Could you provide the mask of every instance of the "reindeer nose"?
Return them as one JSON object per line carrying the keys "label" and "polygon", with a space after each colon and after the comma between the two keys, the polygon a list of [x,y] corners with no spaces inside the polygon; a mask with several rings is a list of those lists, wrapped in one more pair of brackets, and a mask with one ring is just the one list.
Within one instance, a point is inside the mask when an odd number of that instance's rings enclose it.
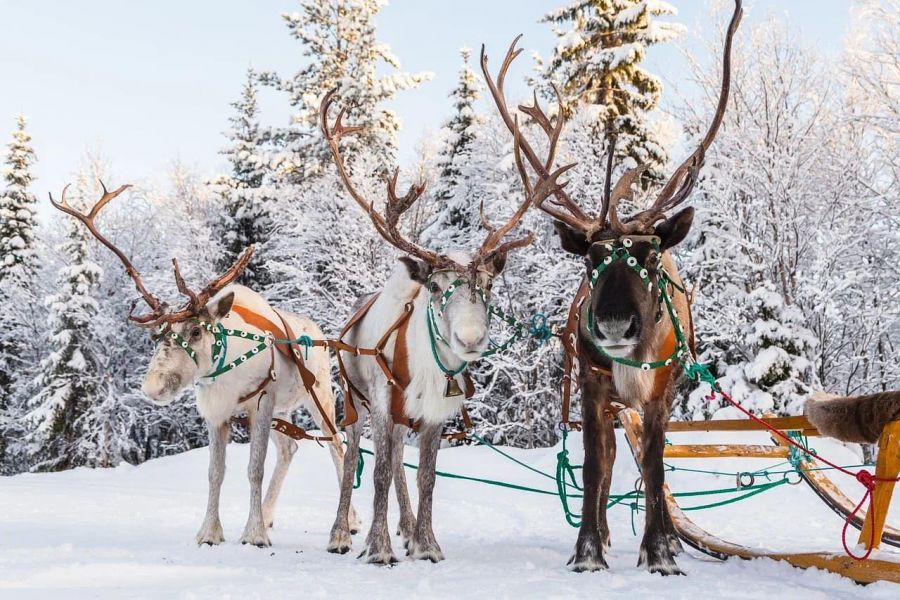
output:
{"label": "reindeer nose", "polygon": [[466,328],[460,331],[454,332],[454,337],[461,346],[467,349],[476,349],[481,347],[486,340],[488,334],[487,330],[480,328]]}
{"label": "reindeer nose", "polygon": [[608,340],[614,342],[628,341],[636,337],[639,331],[639,321],[635,315],[625,319],[607,319],[597,322],[596,326],[598,337],[602,340]]}

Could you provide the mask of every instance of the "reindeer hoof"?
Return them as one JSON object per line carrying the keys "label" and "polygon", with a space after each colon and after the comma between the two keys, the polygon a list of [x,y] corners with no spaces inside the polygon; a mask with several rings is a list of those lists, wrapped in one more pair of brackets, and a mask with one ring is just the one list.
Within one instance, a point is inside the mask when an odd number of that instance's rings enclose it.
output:
{"label": "reindeer hoof", "polygon": [[569,569],[575,572],[592,572],[609,569],[608,565],[603,555],[603,549],[608,541],[595,534],[580,533],[576,545],[574,553],[568,562]]}
{"label": "reindeer hoof", "polygon": [[428,560],[433,563],[437,563],[444,560],[444,556],[440,547],[432,535],[429,535],[424,541],[418,540],[414,537],[410,540],[407,550],[407,556],[415,560]]}
{"label": "reindeer hoof", "polygon": [[352,541],[350,532],[346,530],[337,529],[332,531],[330,540],[326,550],[331,553],[342,554],[346,554],[351,549]]}
{"label": "reindeer hoof", "polygon": [[639,556],[638,567],[646,566],[651,573],[658,574],[665,576],[674,575],[686,575],[675,562],[669,547],[669,541],[664,538],[655,543],[642,544]]}
{"label": "reindeer hoof", "polygon": [[240,540],[243,545],[251,545],[262,548],[271,546],[271,542],[265,529],[265,528],[248,527],[245,530]]}
{"label": "reindeer hoof", "polygon": [[204,524],[196,536],[195,539],[198,545],[206,545],[213,546],[223,543],[225,540],[221,524],[218,522],[208,524]]}
{"label": "reindeer hoof", "polygon": [[397,563],[398,561],[391,550],[381,551],[372,550],[367,548],[361,552],[357,557],[367,564],[372,564],[382,566],[391,566]]}

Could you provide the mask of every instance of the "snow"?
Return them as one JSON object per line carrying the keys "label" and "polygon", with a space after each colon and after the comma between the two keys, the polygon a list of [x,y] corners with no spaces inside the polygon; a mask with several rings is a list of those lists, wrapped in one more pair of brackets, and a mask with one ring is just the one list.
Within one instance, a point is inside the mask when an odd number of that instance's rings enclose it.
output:
{"label": "snow", "polygon": [[[435,495],[435,532],[448,560],[436,565],[403,560],[393,568],[374,567],[356,561],[365,533],[355,536],[353,553],[341,556],[324,551],[335,510],[337,489],[327,451],[311,443],[302,443],[288,478],[276,516],[271,548],[242,547],[237,541],[247,513],[247,445],[231,444],[221,503],[227,543],[217,547],[197,547],[192,541],[206,505],[206,449],[110,469],[78,469],[54,474],[26,474],[3,479],[0,502],[6,509],[0,518],[0,596],[19,599],[55,597],[78,598],[276,598],[317,597],[366,598],[456,598],[463,594],[488,594],[498,598],[571,597],[601,594],[611,598],[692,598],[700,591],[712,598],[802,597],[807,598],[897,598],[900,586],[883,582],[863,587],[829,573],[801,570],[769,560],[719,562],[690,549],[677,560],[688,576],[664,578],[636,568],[639,540],[632,535],[628,507],[610,509],[613,544],[607,573],[575,574],[565,568],[577,534],[564,520],[556,498],[440,478]],[[782,486],[747,501],[717,509],[689,513],[700,525],[734,542],[787,550],[840,550],[840,520],[804,486]],[[456,447],[440,451],[438,469],[551,489],[553,482],[526,471],[485,447]],[[734,479],[680,472],[667,474],[674,491],[732,486]],[[612,493],[630,490],[638,474],[621,434]],[[677,434],[677,441],[766,443],[764,433],[743,434]],[[551,473],[559,447],[536,450],[509,450],[516,458]],[[354,501],[368,523],[372,501],[371,461]],[[759,469],[762,461],[722,460],[687,466],[728,470]],[[815,439],[816,449],[852,463],[857,457],[838,444]],[[569,437],[573,461],[581,461],[580,435]],[[858,483],[837,480],[853,498],[858,497]],[[900,552],[877,552],[879,558],[900,560]],[[899,523],[900,511],[895,505],[888,522]],[[406,460],[416,462],[416,449],[407,448]],[[397,514],[392,504],[390,521],[396,524]],[[403,552],[395,537],[395,554]]]}

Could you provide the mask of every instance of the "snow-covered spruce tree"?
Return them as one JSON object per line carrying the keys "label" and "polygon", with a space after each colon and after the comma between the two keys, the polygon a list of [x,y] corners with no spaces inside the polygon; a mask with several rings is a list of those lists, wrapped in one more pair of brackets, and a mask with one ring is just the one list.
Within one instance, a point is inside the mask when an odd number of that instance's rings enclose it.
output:
{"label": "snow-covered spruce tree", "polygon": [[230,266],[248,245],[256,246],[256,254],[252,262],[239,278],[238,282],[263,293],[272,280],[264,265],[267,241],[273,225],[270,211],[274,192],[266,184],[267,166],[265,162],[265,139],[260,130],[257,100],[257,75],[250,69],[238,100],[231,105],[236,111],[229,120],[232,127],[225,133],[230,143],[222,152],[228,159],[231,165],[231,173],[218,179],[215,183],[216,194],[221,198],[218,227],[216,232],[224,249],[216,265],[221,271]]}
{"label": "snow-covered spruce tree", "polygon": [[399,122],[395,114],[381,106],[399,91],[413,88],[432,77],[429,73],[409,74],[400,70],[400,63],[387,46],[377,40],[374,20],[387,0],[300,0],[300,11],[282,15],[291,35],[301,42],[304,65],[294,76],[283,77],[271,72],[260,73],[260,79],[264,84],[287,93],[295,112],[289,126],[269,131],[275,150],[270,163],[286,181],[296,183],[307,177],[321,172],[330,161],[329,151],[318,130],[318,113],[320,102],[325,93],[336,88],[354,120],[367,126],[359,135],[346,137],[341,143],[349,164],[353,163],[360,149],[366,148],[374,151],[375,163],[366,167],[382,177],[392,168]]}
{"label": "snow-covered spruce tree", "polygon": [[[29,471],[54,471],[94,463],[96,456],[84,449],[81,442],[87,432],[85,417],[98,397],[104,394],[103,364],[97,350],[93,323],[99,309],[96,293],[103,270],[88,258],[88,243],[90,235],[80,223],[70,219],[66,224],[66,238],[61,248],[66,264],[58,271],[58,292],[45,298],[51,314],[48,352],[41,364],[40,373],[35,381],[35,394],[27,403],[28,413],[24,416],[29,431],[26,437],[29,456]],[[79,178],[77,189],[71,196],[72,205],[84,209],[87,205],[89,185],[84,178]]]}
{"label": "snow-covered spruce tree", "polygon": [[34,250],[34,231],[36,224],[36,215],[35,211],[36,199],[29,189],[34,178],[31,168],[36,159],[31,143],[31,136],[26,130],[26,118],[20,114],[17,118],[17,127],[12,140],[7,146],[8,150],[3,173],[5,188],[0,195],[0,266],[0,284],[9,277],[19,275],[27,278],[36,267],[36,260]]}
{"label": "snow-covered spruce tree", "polygon": [[549,84],[557,84],[569,112],[587,111],[591,117],[594,141],[593,150],[598,156],[606,156],[610,135],[615,137],[614,165],[621,166],[626,157],[632,163],[649,165],[645,181],[660,180],[665,176],[661,169],[667,162],[666,150],[647,121],[647,113],[657,107],[663,87],[659,79],[640,66],[649,46],[672,40],[685,30],[682,25],[657,19],[658,17],[677,14],[675,8],[663,0],[577,0],[546,14],[542,20],[552,24],[558,39],[553,55],[541,68],[540,77],[546,88],[547,96],[552,97]]}
{"label": "snow-covered spruce tree", "polygon": [[31,144],[31,136],[26,130],[26,118],[19,114],[16,129],[9,144],[3,175],[3,186],[0,190],[0,306],[4,307],[0,313],[0,473],[8,472],[7,443],[14,435],[15,416],[11,413],[16,402],[15,393],[24,382],[27,368],[34,346],[33,324],[35,296],[34,281],[38,264],[35,251],[36,199],[29,188],[34,178],[31,169],[36,159]]}
{"label": "snow-covered spruce tree", "polygon": [[471,175],[471,147],[475,139],[479,119],[474,106],[480,95],[479,79],[469,63],[471,51],[468,47],[460,50],[463,61],[457,85],[449,95],[453,100],[454,113],[442,130],[443,144],[434,167],[439,171],[432,195],[435,212],[434,218],[421,233],[422,240],[427,245],[458,248],[470,243],[480,226],[477,210],[477,201],[465,194],[467,180]]}

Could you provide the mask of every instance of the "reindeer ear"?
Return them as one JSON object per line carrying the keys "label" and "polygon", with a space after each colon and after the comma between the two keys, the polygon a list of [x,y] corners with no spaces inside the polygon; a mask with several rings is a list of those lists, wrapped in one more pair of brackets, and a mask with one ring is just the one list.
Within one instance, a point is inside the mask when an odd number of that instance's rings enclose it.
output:
{"label": "reindeer ear", "polygon": [[560,221],[554,221],[553,225],[560,239],[562,248],[566,251],[579,256],[585,256],[588,251],[590,244],[584,232],[572,228],[566,224]]}
{"label": "reindeer ear", "polygon": [[220,319],[226,316],[230,312],[234,302],[234,292],[230,292],[221,298],[214,304],[210,304],[207,308],[210,314],[213,319]]}
{"label": "reindeer ear", "polygon": [[694,216],[694,207],[687,207],[656,226],[655,233],[660,239],[662,248],[665,249],[671,248],[682,242],[687,235],[691,227]]}
{"label": "reindeer ear", "polygon": [[506,252],[499,254],[495,255],[490,265],[488,265],[494,276],[499,275],[503,270],[506,264],[507,260],[507,253]]}
{"label": "reindeer ear", "polygon": [[419,261],[407,256],[399,257],[399,261],[404,264],[408,272],[410,279],[423,285],[427,280],[431,273],[432,269],[431,265],[423,261]]}

